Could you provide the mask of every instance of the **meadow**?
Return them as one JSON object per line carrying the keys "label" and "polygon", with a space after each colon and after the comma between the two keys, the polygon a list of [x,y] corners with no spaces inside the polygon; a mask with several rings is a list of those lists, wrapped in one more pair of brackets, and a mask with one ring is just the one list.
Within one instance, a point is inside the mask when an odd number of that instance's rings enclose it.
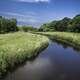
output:
{"label": "meadow", "polygon": [[61,42],[67,43],[68,44],[74,47],[75,48],[80,49],[80,33],[66,32],[39,32],[36,34],[40,34],[48,36],[52,39],[55,39]]}
{"label": "meadow", "polygon": [[35,56],[42,50],[48,46],[48,39],[47,37],[35,34],[22,32],[17,32],[15,33],[1,34],[0,35],[0,76],[4,73],[8,72],[10,68],[12,68],[18,64],[22,63],[26,60],[33,58]]}

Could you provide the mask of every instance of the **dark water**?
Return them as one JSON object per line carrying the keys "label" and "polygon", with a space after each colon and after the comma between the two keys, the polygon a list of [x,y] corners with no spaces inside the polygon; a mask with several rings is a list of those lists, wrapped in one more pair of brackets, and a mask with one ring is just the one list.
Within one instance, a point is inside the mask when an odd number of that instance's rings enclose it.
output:
{"label": "dark water", "polygon": [[10,73],[6,76],[4,80],[80,80],[80,52],[75,50],[72,48],[68,46],[67,48],[66,45],[59,44],[56,42],[54,42],[50,41],[48,48],[45,50],[40,54],[39,55],[35,60],[26,62],[26,64],[20,67],[14,71]]}

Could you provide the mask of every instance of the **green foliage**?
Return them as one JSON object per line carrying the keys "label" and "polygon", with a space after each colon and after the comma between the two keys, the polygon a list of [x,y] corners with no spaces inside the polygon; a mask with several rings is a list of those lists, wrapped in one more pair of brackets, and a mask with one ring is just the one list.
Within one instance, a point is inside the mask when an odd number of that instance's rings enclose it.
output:
{"label": "green foliage", "polygon": [[17,25],[17,23],[16,19],[5,19],[4,17],[0,16],[0,33],[13,32],[18,31],[18,29],[16,25]]}
{"label": "green foliage", "polygon": [[27,32],[30,31],[38,31],[38,29],[31,26],[22,26],[18,29],[21,31]]}
{"label": "green foliage", "polygon": [[0,77],[1,75],[1,74],[7,72],[7,70],[14,67],[15,65],[16,64],[24,62],[25,60],[33,57],[37,55],[39,51],[46,47],[47,47],[48,43],[48,38],[47,37],[35,34],[28,33],[22,32],[18,32],[16,33],[12,33],[4,34],[0,34]]}
{"label": "green foliage", "polygon": [[73,31],[78,32],[80,32],[80,15],[76,15],[73,19],[72,23],[73,29]]}
{"label": "green foliage", "polygon": [[48,24],[44,24],[40,27],[39,31],[47,32],[48,31],[54,31],[54,30],[49,22]]}
{"label": "green foliage", "polygon": [[49,23],[44,24],[40,27],[39,31],[63,31],[76,32],[80,32],[80,15],[76,15],[73,19],[71,19],[67,17],[65,17],[61,20],[57,21],[53,21]]}
{"label": "green foliage", "polygon": [[38,34],[41,34],[49,36],[53,39],[55,39],[65,43],[69,44],[74,47],[80,50],[80,33],[66,32],[38,32]]}

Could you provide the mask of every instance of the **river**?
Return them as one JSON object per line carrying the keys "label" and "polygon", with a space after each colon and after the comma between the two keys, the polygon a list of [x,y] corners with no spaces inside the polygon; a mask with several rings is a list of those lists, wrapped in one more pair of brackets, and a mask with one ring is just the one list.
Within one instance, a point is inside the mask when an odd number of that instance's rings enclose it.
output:
{"label": "river", "polygon": [[50,39],[49,44],[49,46],[42,52],[33,60],[31,61],[27,61],[26,63],[15,70],[11,72],[9,72],[7,76],[3,79],[1,80],[80,80],[80,52],[75,50],[75,49],[72,48],[72,47],[61,44],[57,43],[59,42],[51,41]]}

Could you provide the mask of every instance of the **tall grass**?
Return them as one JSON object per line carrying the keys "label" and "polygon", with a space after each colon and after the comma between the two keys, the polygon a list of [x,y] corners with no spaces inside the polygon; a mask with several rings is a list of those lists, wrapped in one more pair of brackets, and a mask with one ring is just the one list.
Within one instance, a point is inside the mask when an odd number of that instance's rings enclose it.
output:
{"label": "tall grass", "polygon": [[2,73],[4,73],[8,71],[8,69],[14,67],[15,65],[23,62],[27,59],[32,58],[32,57],[37,55],[40,50],[41,50],[48,45],[48,38],[47,37],[35,34],[21,32],[17,32],[17,33],[2,34],[0,34],[0,75],[1,77]]}
{"label": "tall grass", "polygon": [[69,44],[76,48],[80,49],[80,33],[76,33],[66,32],[40,32],[37,34],[41,34],[49,36],[53,39],[55,39]]}

